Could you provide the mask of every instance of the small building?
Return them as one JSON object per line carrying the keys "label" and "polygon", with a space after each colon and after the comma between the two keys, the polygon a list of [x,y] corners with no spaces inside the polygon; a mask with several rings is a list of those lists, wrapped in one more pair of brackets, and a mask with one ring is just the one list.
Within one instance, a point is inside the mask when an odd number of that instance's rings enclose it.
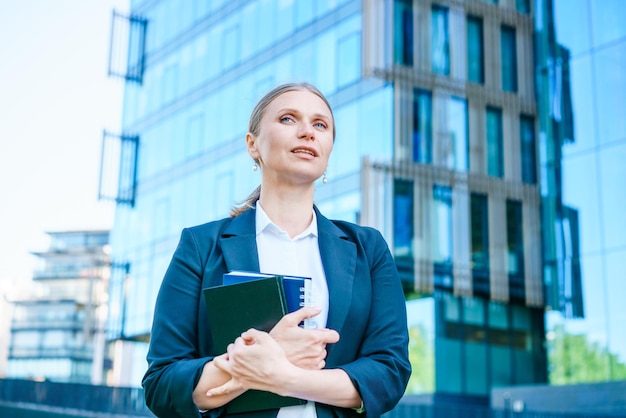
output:
{"label": "small building", "polygon": [[38,264],[33,273],[31,291],[14,300],[7,365],[7,377],[64,382],[102,384],[112,365],[105,349],[105,330],[108,296],[108,281],[110,269],[109,230],[90,231],[74,231],[48,232],[51,246],[44,252],[32,252],[38,259]]}

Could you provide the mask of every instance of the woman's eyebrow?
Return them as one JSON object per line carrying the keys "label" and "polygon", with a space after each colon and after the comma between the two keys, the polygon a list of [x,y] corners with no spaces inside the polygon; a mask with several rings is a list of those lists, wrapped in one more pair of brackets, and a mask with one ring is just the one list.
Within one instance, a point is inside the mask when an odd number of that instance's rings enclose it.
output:
{"label": "woman's eyebrow", "polygon": [[[277,111],[278,115],[279,114],[287,113],[302,114],[302,112],[294,108],[282,108]],[[316,113],[312,114],[313,118],[321,118],[329,120],[331,119],[330,116],[322,113]]]}

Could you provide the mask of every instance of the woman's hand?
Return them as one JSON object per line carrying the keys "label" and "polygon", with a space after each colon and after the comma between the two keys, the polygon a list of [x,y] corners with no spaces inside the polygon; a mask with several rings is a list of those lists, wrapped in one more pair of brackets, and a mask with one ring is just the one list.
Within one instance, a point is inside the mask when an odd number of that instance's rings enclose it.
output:
{"label": "woman's hand", "polygon": [[242,334],[235,342],[229,345],[225,355],[216,357],[212,362],[216,367],[231,376],[231,380],[220,386],[209,390],[207,396],[221,395],[230,393],[237,390],[255,389],[275,392],[284,383],[281,379],[281,375],[291,369],[297,368],[288,359],[285,353],[277,342],[267,333],[253,329],[250,329]]}
{"label": "woman's hand", "polygon": [[304,320],[315,316],[319,314],[320,308],[305,307],[286,315],[278,322],[270,332],[270,334],[283,350],[291,363],[301,368],[316,370],[324,368],[326,355],[326,344],[336,343],[339,339],[339,335],[336,331],[328,329],[304,329],[298,326]]}

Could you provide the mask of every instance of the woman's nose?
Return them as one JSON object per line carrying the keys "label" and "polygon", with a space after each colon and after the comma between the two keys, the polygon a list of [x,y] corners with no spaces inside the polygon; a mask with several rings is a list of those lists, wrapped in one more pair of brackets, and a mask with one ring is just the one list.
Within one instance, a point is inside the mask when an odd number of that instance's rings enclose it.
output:
{"label": "woman's nose", "polygon": [[306,122],[302,122],[303,123],[300,125],[299,138],[313,140],[315,139],[315,131],[311,123]]}

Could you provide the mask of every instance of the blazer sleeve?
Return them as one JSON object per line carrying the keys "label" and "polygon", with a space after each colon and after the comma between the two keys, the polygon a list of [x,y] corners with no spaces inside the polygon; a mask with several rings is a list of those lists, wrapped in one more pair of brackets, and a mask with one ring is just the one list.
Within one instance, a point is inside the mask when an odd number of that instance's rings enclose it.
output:
{"label": "blazer sleeve", "polygon": [[[213,358],[201,355],[204,350],[199,347],[199,308],[204,270],[203,259],[207,256],[200,251],[196,237],[190,229],[184,229],[177,247],[164,277],[157,297],[151,334],[151,341],[147,357],[148,368],[141,383],[145,392],[146,404],[156,416],[171,418],[185,417],[194,418],[201,416],[192,399],[192,393],[201,375],[204,365]],[[216,414],[218,409],[205,416]]]}
{"label": "blazer sleeve", "polygon": [[[405,299],[395,263],[380,232],[367,227],[364,239],[360,240],[364,250],[368,266],[371,286],[371,303],[366,328],[355,360],[340,366],[350,377],[362,397],[366,417],[377,417],[394,408],[404,394],[411,372],[411,367],[408,355],[408,332]],[[356,273],[366,275],[366,271]]]}

